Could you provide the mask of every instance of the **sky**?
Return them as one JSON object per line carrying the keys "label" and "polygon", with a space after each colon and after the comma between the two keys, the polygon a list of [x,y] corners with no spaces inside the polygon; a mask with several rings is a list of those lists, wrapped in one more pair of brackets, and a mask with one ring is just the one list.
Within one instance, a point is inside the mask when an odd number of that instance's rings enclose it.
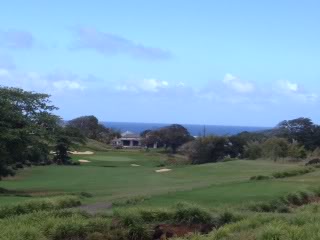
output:
{"label": "sky", "polygon": [[213,0],[163,0],[107,1],[103,0],[81,1],[11,0],[1,2],[0,27],[0,85],[50,94],[53,104],[60,108],[57,113],[67,120],[84,115],[94,115],[103,121],[176,123],[252,126],[273,126],[282,120],[300,117],[309,117],[320,124],[320,27],[320,1],[316,0],[227,0],[223,1]]}

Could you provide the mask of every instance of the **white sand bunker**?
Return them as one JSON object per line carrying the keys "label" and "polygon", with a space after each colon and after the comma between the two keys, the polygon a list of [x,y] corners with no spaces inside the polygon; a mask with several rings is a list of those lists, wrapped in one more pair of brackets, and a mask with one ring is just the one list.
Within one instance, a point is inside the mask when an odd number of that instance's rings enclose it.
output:
{"label": "white sand bunker", "polygon": [[165,168],[163,169],[155,170],[155,172],[160,173],[172,171],[172,169],[169,169]]}
{"label": "white sand bunker", "polygon": [[135,164],[131,164],[132,167],[139,167],[141,165]]}
{"label": "white sand bunker", "polygon": [[90,155],[94,154],[94,152],[88,151],[81,152],[75,151],[70,151],[69,153],[76,155]]}
{"label": "white sand bunker", "polygon": [[83,159],[79,160],[78,161],[78,162],[83,163],[89,163],[91,161],[87,160],[81,160]]}

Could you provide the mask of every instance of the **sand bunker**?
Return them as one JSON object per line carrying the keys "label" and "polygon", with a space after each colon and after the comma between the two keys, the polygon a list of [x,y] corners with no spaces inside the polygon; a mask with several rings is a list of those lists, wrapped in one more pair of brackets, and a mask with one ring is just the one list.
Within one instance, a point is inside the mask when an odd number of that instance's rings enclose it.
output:
{"label": "sand bunker", "polygon": [[91,161],[87,160],[77,160],[81,163],[89,163]]}
{"label": "sand bunker", "polygon": [[172,171],[172,169],[169,169],[165,168],[163,169],[155,170],[155,172],[160,173]]}
{"label": "sand bunker", "polygon": [[132,167],[139,167],[140,165],[135,164],[131,164]]}
{"label": "sand bunker", "polygon": [[90,155],[94,154],[94,152],[88,151],[81,152],[75,151],[70,151],[69,153],[76,155]]}

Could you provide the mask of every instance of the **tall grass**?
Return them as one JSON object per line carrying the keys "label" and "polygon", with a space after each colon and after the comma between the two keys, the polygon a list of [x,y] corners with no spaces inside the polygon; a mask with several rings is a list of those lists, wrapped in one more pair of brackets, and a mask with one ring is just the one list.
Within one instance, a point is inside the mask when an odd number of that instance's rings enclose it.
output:
{"label": "tall grass", "polygon": [[64,197],[47,198],[39,200],[30,200],[19,204],[0,207],[0,218],[6,218],[12,216],[25,214],[34,212],[38,211],[51,210],[58,210],[58,209],[74,207],[81,205],[81,201],[77,197],[71,196],[62,196]]}

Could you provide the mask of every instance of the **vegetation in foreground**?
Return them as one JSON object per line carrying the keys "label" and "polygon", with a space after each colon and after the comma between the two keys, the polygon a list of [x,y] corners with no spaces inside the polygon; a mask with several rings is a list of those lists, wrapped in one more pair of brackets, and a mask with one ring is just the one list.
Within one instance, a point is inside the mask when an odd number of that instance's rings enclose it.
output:
{"label": "vegetation in foreground", "polygon": [[118,210],[113,213],[92,215],[67,207],[77,206],[79,201],[73,198],[67,197],[55,201],[51,200],[43,200],[28,202],[14,206],[0,208],[0,213],[10,212],[10,215],[0,218],[1,239],[8,240],[35,240],[39,239],[48,240],[58,240],[77,239],[81,240],[100,239],[128,239],[132,240],[174,238],[187,239],[202,239],[229,240],[236,239],[271,240],[318,239],[320,232],[318,225],[320,220],[319,189],[312,192],[303,192],[293,193],[268,203],[257,203],[253,205],[246,205],[239,209],[234,208],[228,211],[221,209],[210,210],[194,205],[179,203],[173,208],[134,208],[123,210]]}

